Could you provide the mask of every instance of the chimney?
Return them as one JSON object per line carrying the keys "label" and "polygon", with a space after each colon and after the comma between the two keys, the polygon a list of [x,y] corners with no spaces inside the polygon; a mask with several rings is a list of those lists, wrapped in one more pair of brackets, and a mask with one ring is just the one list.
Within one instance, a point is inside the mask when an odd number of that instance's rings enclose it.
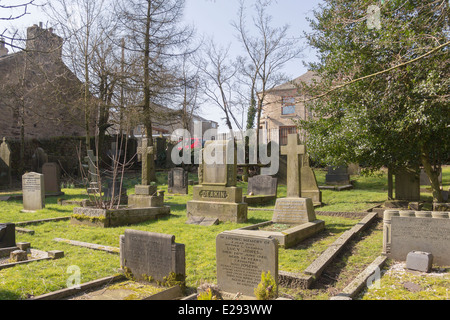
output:
{"label": "chimney", "polygon": [[35,24],[27,29],[27,40],[26,49],[32,53],[47,54],[53,55],[58,58],[61,58],[62,52],[63,39],[55,34],[53,32],[53,28],[46,29],[42,28],[43,23],[39,23],[39,26]]}
{"label": "chimney", "polygon": [[4,38],[0,38],[0,57],[5,56],[8,54],[8,49],[5,47],[5,43]]}

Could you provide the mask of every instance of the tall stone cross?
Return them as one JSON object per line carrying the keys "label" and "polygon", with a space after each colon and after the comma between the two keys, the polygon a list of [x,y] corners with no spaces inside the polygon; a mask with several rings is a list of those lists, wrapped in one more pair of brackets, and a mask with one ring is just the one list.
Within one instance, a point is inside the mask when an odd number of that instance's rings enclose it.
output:
{"label": "tall stone cross", "polygon": [[87,153],[88,154],[84,159],[88,164],[88,171],[90,178],[91,182],[98,182],[97,175],[96,163],[98,159],[98,157],[94,156],[94,154],[93,150],[88,150]]}
{"label": "tall stone cross", "polygon": [[142,180],[141,185],[148,185],[150,184],[151,174],[153,167],[153,155],[154,149],[152,146],[148,146],[148,140],[149,139],[146,138],[142,139],[142,146],[137,148],[137,153],[141,155],[142,161]]}
{"label": "tall stone cross", "polygon": [[301,145],[297,134],[288,134],[288,144],[281,147],[281,155],[287,155],[287,198],[297,198],[301,197],[301,171],[302,157],[305,153],[305,146]]}

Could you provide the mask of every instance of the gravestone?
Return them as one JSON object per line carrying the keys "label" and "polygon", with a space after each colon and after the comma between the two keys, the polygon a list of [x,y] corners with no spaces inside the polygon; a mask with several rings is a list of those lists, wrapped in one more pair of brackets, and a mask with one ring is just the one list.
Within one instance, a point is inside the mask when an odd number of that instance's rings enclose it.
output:
{"label": "gravestone", "polygon": [[355,163],[351,163],[349,164],[348,165],[348,174],[351,175],[359,175],[361,171],[361,168],[359,164]]}
{"label": "gravestone", "polygon": [[[422,167],[420,174],[420,185],[429,186],[431,185],[429,178],[424,169]],[[442,167],[439,171],[438,180],[441,185],[442,185]]]}
{"label": "gravestone", "polygon": [[242,188],[236,186],[237,182],[237,172],[236,147],[233,141],[207,141],[203,150],[202,163],[199,167],[199,185],[193,187],[193,200],[188,202],[186,208],[188,218],[195,216],[202,217],[217,218],[221,221],[230,221],[240,223],[247,221],[247,213],[248,207],[247,203],[243,202]]}
{"label": "gravestone", "polygon": [[104,193],[104,197],[103,198],[108,201],[112,201],[116,204],[119,200],[119,194],[120,196],[120,204],[125,204],[128,202],[127,189],[121,183],[120,179],[118,179],[113,182],[112,180],[108,180],[107,183],[107,187],[103,189]]}
{"label": "gravestone", "polygon": [[60,179],[60,168],[58,164],[56,163],[45,163],[42,167],[42,173],[44,176],[45,193],[48,195],[62,195],[65,193],[61,192]]}
{"label": "gravestone", "polygon": [[314,205],[322,205],[322,192],[320,191],[314,171],[309,164],[309,157],[307,153],[305,153],[302,158],[301,175],[301,197],[306,198],[311,198]]}
{"label": "gravestone", "polygon": [[154,162],[154,155],[153,157],[154,148],[148,145],[148,139],[143,138],[142,141],[141,147],[138,147],[137,151],[141,156],[142,167],[141,176],[141,184],[135,186],[135,194],[128,196],[128,203],[129,207],[139,208],[162,207],[164,202],[164,197],[163,193],[157,194],[157,185],[151,185],[151,175],[153,170]]}
{"label": "gravestone", "polygon": [[406,269],[408,269],[423,272],[428,273],[431,271],[433,262],[433,255],[429,253],[425,252],[417,251],[413,251],[409,253],[408,253],[406,261]]}
{"label": "gravestone", "polygon": [[15,224],[11,223],[3,223],[1,224],[0,225],[0,248],[7,248],[14,247],[16,246],[15,231]]}
{"label": "gravestone", "polygon": [[6,138],[3,138],[3,142],[0,146],[0,185],[3,186],[10,186],[11,184],[11,153],[10,148],[7,142],[6,143]]}
{"label": "gravestone", "polygon": [[27,173],[22,176],[23,203],[23,212],[34,212],[43,209],[45,206],[45,188],[44,175],[39,173],[31,172],[32,173]]}
{"label": "gravestone", "polygon": [[174,193],[183,194],[188,194],[188,172],[186,171],[182,168],[174,168],[169,171],[168,178],[168,192],[174,194]]}
{"label": "gravestone", "polygon": [[278,179],[274,177],[265,175],[260,175],[248,178],[248,193],[256,196],[259,195],[276,195],[277,193]]}
{"label": "gravestone", "polygon": [[[450,265],[450,220],[447,213],[416,211],[401,211],[397,214],[390,210],[388,215],[385,211],[383,246],[385,253],[391,258],[396,260],[405,261],[409,253],[413,251],[421,251],[431,253],[434,259],[434,263],[441,266],[445,266]],[[388,227],[385,226],[388,221],[389,223]]]}
{"label": "gravestone", "polygon": [[155,163],[156,161],[156,166],[160,168],[165,167],[166,159],[166,138],[164,137],[157,137],[155,140],[156,158]]}
{"label": "gravestone", "polygon": [[226,231],[219,234],[216,239],[216,255],[217,283],[220,290],[230,293],[241,293],[248,296],[255,296],[254,290],[261,281],[261,274],[269,272],[278,284],[278,241],[269,236],[249,235],[236,234],[231,231]]}
{"label": "gravestone", "polygon": [[40,147],[37,147],[33,155],[32,156],[32,170],[33,172],[42,173],[42,166],[46,163],[48,162],[48,156],[44,150]]}
{"label": "gravestone", "polygon": [[88,172],[88,178],[89,186],[87,190],[88,194],[94,194],[99,192],[98,183],[99,178],[98,176],[97,169],[97,165],[98,157],[94,155],[94,154],[93,150],[87,150],[87,155],[84,159],[87,164],[87,165],[84,166],[87,168]]}
{"label": "gravestone", "polygon": [[288,137],[288,145],[281,148],[281,154],[287,155],[287,167],[288,171],[287,178],[287,197],[285,198],[277,199],[272,220],[276,223],[287,224],[300,224],[317,221],[312,200],[311,198],[301,198],[301,165],[302,161],[301,157],[305,154],[305,147],[301,145],[297,134],[290,134]]}
{"label": "gravestone", "polygon": [[326,175],[326,184],[333,185],[349,185],[350,183],[350,176],[348,172],[348,167],[346,166],[332,166],[328,167],[328,172]]}
{"label": "gravestone", "polygon": [[123,156],[124,156],[124,152],[122,149],[118,148],[118,144],[120,148],[120,146],[121,145],[116,142],[112,142],[111,144],[111,148],[110,151],[109,149],[107,154],[111,161],[111,165],[114,169],[115,166],[116,168],[118,163],[122,162]]}
{"label": "gravestone", "polygon": [[164,278],[170,276],[172,272],[179,279],[184,279],[186,274],[185,269],[185,245],[176,243],[174,235],[156,233],[134,230],[125,230],[124,235],[120,236],[120,256],[121,268],[127,273],[131,273],[136,280],[149,280],[150,277],[157,281],[165,281]]}
{"label": "gravestone", "polygon": [[403,200],[411,202],[420,201],[420,177],[416,170],[412,168],[405,168],[395,171],[395,200]]}

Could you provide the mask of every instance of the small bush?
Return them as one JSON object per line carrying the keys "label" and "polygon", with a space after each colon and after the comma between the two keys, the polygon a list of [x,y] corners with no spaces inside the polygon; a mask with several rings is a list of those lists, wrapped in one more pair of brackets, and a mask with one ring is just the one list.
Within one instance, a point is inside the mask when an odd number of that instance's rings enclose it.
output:
{"label": "small bush", "polygon": [[261,281],[258,286],[254,291],[255,295],[258,300],[268,300],[273,299],[277,297],[277,285],[275,280],[271,275],[269,270],[267,273],[262,272],[261,277]]}

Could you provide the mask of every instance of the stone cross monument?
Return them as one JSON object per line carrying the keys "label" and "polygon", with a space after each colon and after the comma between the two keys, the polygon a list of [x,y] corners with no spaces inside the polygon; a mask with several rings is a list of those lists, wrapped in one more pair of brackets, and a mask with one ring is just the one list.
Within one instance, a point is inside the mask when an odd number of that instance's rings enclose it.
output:
{"label": "stone cross monument", "polygon": [[150,180],[151,174],[153,167],[153,157],[154,149],[152,146],[148,146],[148,140],[149,139],[146,138],[142,139],[142,146],[137,148],[137,153],[141,155],[142,163],[142,180],[141,185],[147,186],[150,184]]}
{"label": "stone cross monument", "polygon": [[287,155],[287,197],[301,197],[301,173],[302,157],[305,153],[305,146],[299,144],[298,138],[297,134],[290,134],[288,137],[288,144],[281,147],[281,155]]}
{"label": "stone cross monument", "polygon": [[152,170],[154,165],[153,156],[154,148],[148,145],[148,139],[144,138],[142,141],[142,146],[137,149],[137,153],[142,156],[142,179],[141,184],[135,186],[135,194],[128,197],[128,203],[129,207],[138,208],[163,207],[164,203],[164,191],[159,191],[157,195],[157,186],[150,184]]}
{"label": "stone cross monument", "polygon": [[287,197],[283,198],[277,199],[273,217],[273,221],[277,223],[297,225],[316,221],[316,217],[312,200],[311,198],[301,198],[301,175],[302,157],[305,153],[305,147],[301,145],[297,134],[292,134],[288,136],[288,145],[281,148],[281,154],[287,155]]}

